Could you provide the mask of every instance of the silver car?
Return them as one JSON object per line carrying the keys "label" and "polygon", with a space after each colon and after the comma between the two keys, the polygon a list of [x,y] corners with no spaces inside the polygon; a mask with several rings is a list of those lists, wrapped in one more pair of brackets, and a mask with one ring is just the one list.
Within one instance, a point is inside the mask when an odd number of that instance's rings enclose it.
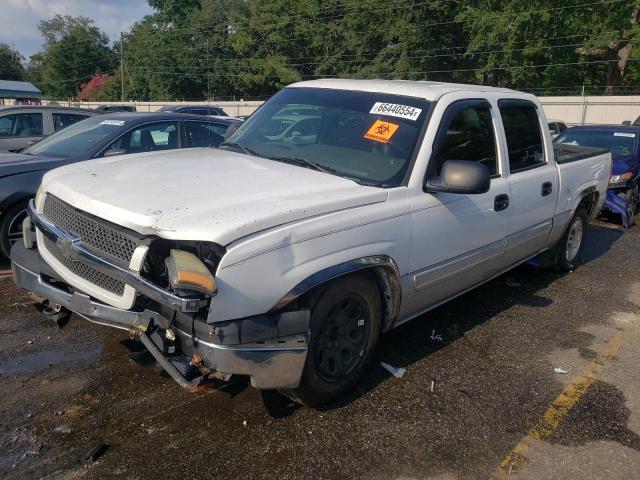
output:
{"label": "silver car", "polygon": [[10,107],[0,107],[0,152],[15,152],[35,143],[44,137],[86,118],[104,113],[97,111],[75,108],[40,106],[12,106]]}

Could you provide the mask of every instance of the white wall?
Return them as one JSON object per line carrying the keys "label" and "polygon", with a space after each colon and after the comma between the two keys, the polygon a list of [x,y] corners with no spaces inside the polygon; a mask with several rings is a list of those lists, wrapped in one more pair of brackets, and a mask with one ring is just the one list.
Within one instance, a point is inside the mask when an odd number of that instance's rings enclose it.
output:
{"label": "white wall", "polygon": [[585,124],[620,124],[626,120],[634,121],[640,114],[640,96],[575,96],[571,97],[540,97],[546,116],[549,118],[562,120],[572,125]]}
{"label": "white wall", "polygon": [[[626,120],[633,120],[640,116],[640,96],[570,96],[566,97],[539,97],[548,118],[562,120],[571,125],[584,124],[620,124]],[[264,102],[260,101],[223,101],[221,102],[124,102],[129,105],[135,105],[139,112],[153,112],[166,105],[177,105],[181,104],[198,105],[214,105],[223,107],[231,116],[250,115]],[[94,108],[100,105],[120,105],[122,102],[69,102],[65,101],[55,102],[43,101],[43,104],[52,103],[67,106],[72,106],[84,108]]]}
{"label": "white wall", "polygon": [[187,105],[213,105],[222,107],[230,116],[249,115],[252,113],[264,102],[260,101],[247,101],[197,102],[85,102],[63,101],[43,101],[43,105],[51,104],[63,106],[68,106],[84,108],[95,108],[101,105],[134,105],[138,112],[152,112],[156,111],[163,106],[178,105],[184,104]]}

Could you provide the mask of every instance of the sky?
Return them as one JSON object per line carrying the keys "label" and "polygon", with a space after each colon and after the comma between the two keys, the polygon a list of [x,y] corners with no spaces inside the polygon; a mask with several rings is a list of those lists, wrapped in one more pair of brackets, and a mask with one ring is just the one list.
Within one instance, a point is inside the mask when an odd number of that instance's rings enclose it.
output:
{"label": "sky", "polygon": [[0,43],[5,43],[13,47],[28,60],[29,56],[40,50],[42,45],[42,39],[37,28],[39,20],[49,19],[57,14],[76,16],[85,16],[94,20],[97,26],[109,36],[110,41],[117,39],[122,31],[127,31],[136,21],[153,12],[145,0],[0,0]]}

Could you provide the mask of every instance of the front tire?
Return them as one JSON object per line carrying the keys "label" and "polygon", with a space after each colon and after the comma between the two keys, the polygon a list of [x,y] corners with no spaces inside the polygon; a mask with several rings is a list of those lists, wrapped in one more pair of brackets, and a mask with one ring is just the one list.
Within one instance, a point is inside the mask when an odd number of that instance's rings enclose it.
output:
{"label": "front tire", "polygon": [[17,203],[8,208],[3,214],[0,220],[0,252],[7,258],[9,258],[11,248],[14,244],[22,239],[22,223],[27,214],[27,209],[28,201],[24,200]]}
{"label": "front tire", "polygon": [[582,255],[585,244],[585,234],[588,224],[588,217],[587,210],[583,207],[579,207],[568,226],[563,236],[554,249],[557,265],[560,270],[566,272],[574,270],[580,266],[582,262]]}
{"label": "front tire", "polygon": [[311,306],[311,336],[305,366],[299,388],[282,392],[287,396],[297,402],[312,407],[323,405],[336,399],[352,388],[360,380],[372,358],[380,335],[382,318],[380,294],[374,280],[365,273],[359,273],[335,279]]}

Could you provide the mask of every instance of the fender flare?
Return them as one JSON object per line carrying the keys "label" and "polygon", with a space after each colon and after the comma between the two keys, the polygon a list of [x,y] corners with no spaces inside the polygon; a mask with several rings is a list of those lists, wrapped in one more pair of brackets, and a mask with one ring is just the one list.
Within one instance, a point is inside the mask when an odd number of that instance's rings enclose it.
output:
{"label": "fender flare", "polygon": [[[585,198],[592,195],[595,195],[595,201],[593,207],[598,203],[599,192],[596,185],[592,185],[582,190],[579,194],[578,194],[574,203],[571,210],[572,214],[576,211]],[[588,214],[591,215],[591,211],[589,211]]]}
{"label": "fender flare", "polygon": [[394,260],[386,255],[376,255],[359,258],[329,267],[313,274],[300,282],[286,294],[267,312],[272,313],[280,310],[307,292],[314,288],[344,275],[365,269],[372,270],[376,278],[377,283],[383,295],[383,332],[391,329],[398,318],[402,296],[399,270]]}

